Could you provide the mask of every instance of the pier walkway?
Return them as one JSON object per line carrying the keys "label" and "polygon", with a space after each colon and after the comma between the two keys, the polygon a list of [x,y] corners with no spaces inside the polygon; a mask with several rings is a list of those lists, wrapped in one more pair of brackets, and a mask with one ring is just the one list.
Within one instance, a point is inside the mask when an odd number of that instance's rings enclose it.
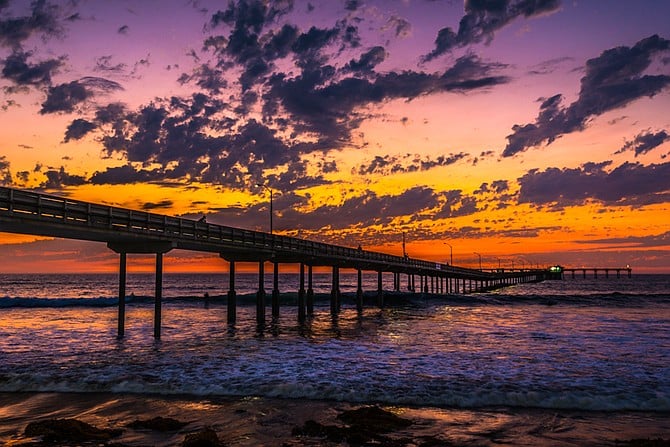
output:
{"label": "pier walkway", "polygon": [[[363,296],[361,276],[363,270],[377,272],[377,304],[383,307],[384,299],[382,273],[393,272],[393,291],[401,290],[401,275],[407,275],[406,290],[417,291],[415,276],[419,277],[418,292],[444,294],[483,291],[524,282],[540,281],[548,278],[546,270],[536,269],[496,272],[469,269],[435,262],[328,244],[290,237],[135,210],[74,200],[67,198],[0,186],[0,232],[4,232],[102,242],[119,255],[119,296],[118,337],[124,336],[126,269],[127,254],[154,254],[156,258],[154,337],[160,338],[162,287],[163,255],[173,249],[179,249],[215,253],[229,262],[230,282],[227,297],[228,323],[236,322],[235,263],[240,262],[258,262],[259,282],[256,307],[257,324],[265,324],[266,295],[264,282],[265,264],[269,262],[273,264],[272,317],[279,317],[278,265],[286,263],[299,264],[300,280],[298,295],[298,318],[302,320],[313,312],[312,267],[332,267],[331,314],[336,315],[340,310],[339,269],[354,269],[358,271],[357,308],[362,310]],[[305,266],[307,270],[307,287],[305,290]]]}

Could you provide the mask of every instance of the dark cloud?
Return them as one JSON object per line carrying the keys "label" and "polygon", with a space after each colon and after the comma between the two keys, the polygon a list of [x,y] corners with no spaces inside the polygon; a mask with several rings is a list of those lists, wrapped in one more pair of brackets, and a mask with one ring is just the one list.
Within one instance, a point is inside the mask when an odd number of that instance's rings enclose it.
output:
{"label": "dark cloud", "polygon": [[65,144],[71,140],[78,140],[82,138],[87,134],[92,131],[97,127],[95,124],[84,119],[76,119],[71,122],[66,131],[64,140]]}
{"label": "dark cloud", "polygon": [[305,219],[303,215],[294,209],[287,209],[282,212],[283,220],[288,221],[288,228],[313,229],[329,228],[334,229],[342,229],[352,227],[360,228],[375,225],[382,225],[387,224],[397,217],[420,214],[436,207],[440,196],[431,189],[418,186],[407,190],[396,196],[387,195],[379,196],[375,192],[369,191],[362,195],[346,199],[343,203],[336,205],[325,205],[309,211],[309,219]]}
{"label": "dark cloud", "polygon": [[102,56],[96,59],[94,71],[99,72],[116,74],[125,72],[127,65],[123,63],[119,63],[115,64],[112,61],[113,57],[110,55]]}
{"label": "dark cloud", "polygon": [[345,66],[345,70],[355,72],[372,72],[376,66],[384,61],[387,55],[387,54],[384,48],[380,46],[376,46],[365,53],[357,60],[352,60]]}
{"label": "dark cloud", "polygon": [[129,31],[129,27],[128,25],[124,25],[120,27],[119,28],[117,31],[118,34],[127,35]]}
{"label": "dark cloud", "polygon": [[383,30],[389,29],[393,31],[395,37],[403,38],[409,36],[411,32],[412,28],[411,23],[405,19],[401,17],[395,16],[391,16],[384,27]]}
{"label": "dark cloud", "polygon": [[346,0],[345,3],[345,9],[351,11],[355,11],[360,7],[362,6],[362,0]]}
{"label": "dark cloud", "polygon": [[98,94],[108,93],[115,90],[123,90],[119,83],[102,78],[94,77],[86,77],[77,81],[73,81],[55,86],[48,89],[47,97],[39,113],[44,114],[59,112],[73,112],[78,105],[92,98]]}
{"label": "dark cloud", "polygon": [[434,217],[437,218],[454,218],[473,214],[478,211],[476,198],[472,196],[467,196],[463,195],[461,190],[452,190],[445,193],[444,202]]}
{"label": "dark cloud", "polygon": [[147,202],[142,205],[141,209],[146,211],[150,211],[158,209],[169,209],[173,206],[174,202],[171,200],[165,199],[167,200],[162,200],[158,202]]}
{"label": "dark cloud", "polygon": [[100,172],[96,172],[90,177],[89,181],[93,184],[130,184],[157,181],[165,179],[165,175],[163,172],[138,169],[129,164],[123,166],[107,168],[105,171]]}
{"label": "dark cloud", "polygon": [[60,189],[66,186],[78,186],[86,183],[86,179],[82,176],[69,174],[65,170],[63,166],[58,170],[50,169],[43,173],[48,179],[40,185],[41,188],[50,189]]}
{"label": "dark cloud", "polygon": [[270,89],[265,95],[265,113],[268,118],[274,117],[281,108],[290,114],[294,128],[298,131],[320,136],[319,147],[333,149],[349,139],[351,131],[356,128],[365,117],[356,113],[357,108],[398,98],[411,99],[424,95],[445,91],[468,91],[490,87],[508,82],[505,76],[493,76],[492,72],[501,68],[500,64],[488,64],[473,55],[467,55],[457,60],[454,66],[442,73],[429,74],[422,72],[407,71],[399,73],[394,72],[379,74],[370,79],[354,77],[338,78],[336,68],[327,65],[308,70],[304,70],[300,76],[289,78],[282,74],[273,75],[269,81]]}
{"label": "dark cloud", "polygon": [[58,20],[60,7],[44,0],[36,0],[31,2],[29,14],[24,16],[7,18],[0,19],[0,46],[16,49],[20,48],[24,41],[36,34],[46,37],[62,35],[63,29]]}
{"label": "dark cloud", "polygon": [[670,50],[670,41],[655,35],[640,41],[632,47],[619,47],[607,50],[598,57],[587,61],[585,74],[581,81],[581,86],[578,99],[567,107],[561,105],[563,95],[559,94],[542,101],[538,117],[534,123],[512,126],[513,133],[507,137],[508,143],[502,155],[508,157],[543,143],[550,144],[557,138],[565,134],[584,129],[589,119],[615,109],[620,108],[637,99],[644,97],[652,97],[670,85],[670,75],[645,75],[644,71],[649,67],[656,55]]}
{"label": "dark cloud", "polygon": [[407,154],[403,156],[390,156],[392,155],[376,156],[371,162],[361,164],[357,172],[360,175],[379,174],[386,175],[411,172],[426,171],[438,167],[451,165],[459,161],[468,157],[467,153],[462,152],[457,154],[450,154],[446,156],[439,156],[434,159],[428,156],[421,157],[418,155]]}
{"label": "dark cloud", "polygon": [[624,246],[628,248],[633,247],[644,247],[648,248],[655,247],[666,247],[670,246],[670,231],[660,234],[645,236],[632,236],[616,238],[597,239],[577,241],[576,242],[584,244],[596,244],[600,245],[605,244],[609,244],[620,247]]}
{"label": "dark cloud", "polygon": [[487,44],[491,42],[495,33],[518,17],[522,16],[526,18],[557,11],[561,4],[561,0],[465,0],[465,15],[461,18],[457,32],[447,26],[439,31],[435,41],[435,49],[424,57],[424,61],[429,61],[455,48],[482,42]]}
{"label": "dark cloud", "polygon": [[12,54],[3,61],[4,65],[2,71],[2,76],[17,85],[22,86],[27,85],[41,87],[50,85],[52,76],[63,64],[63,58],[55,59],[51,59],[32,64],[28,63],[28,58],[32,56],[32,53],[15,50]]}
{"label": "dark cloud", "polygon": [[609,205],[622,205],[639,206],[647,204],[660,203],[670,200],[670,163],[645,166],[638,163],[626,163],[611,170],[606,170],[608,163],[588,163],[578,168],[549,168],[543,171],[532,170],[519,179],[520,190],[518,199],[519,203],[529,203],[540,206],[549,205],[564,206],[581,205],[593,200]]}
{"label": "dark cloud", "polygon": [[636,157],[652,150],[661,145],[667,141],[670,141],[670,136],[664,129],[655,133],[648,131],[639,133],[632,141],[627,141],[622,148],[615,153],[622,153],[628,151],[634,151]]}
{"label": "dark cloud", "polygon": [[0,155],[0,185],[7,186],[11,186],[13,182],[12,181],[12,177],[10,169],[10,163],[4,155]]}

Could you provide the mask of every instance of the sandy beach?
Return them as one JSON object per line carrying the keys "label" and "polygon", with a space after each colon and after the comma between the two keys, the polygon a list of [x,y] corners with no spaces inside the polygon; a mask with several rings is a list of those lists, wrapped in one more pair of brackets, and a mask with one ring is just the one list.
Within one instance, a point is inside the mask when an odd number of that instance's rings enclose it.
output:
{"label": "sandy beach", "polygon": [[[540,445],[563,446],[670,446],[670,415],[654,413],[612,413],[529,410],[502,408],[472,410],[375,406],[326,401],[293,400],[250,397],[240,399],[148,396],[124,394],[64,393],[2,393],[0,398],[0,441],[7,446],[73,445],[134,446],[183,446],[186,439],[211,428],[222,446],[336,446],[357,445],[422,446],[535,446]],[[75,419],[100,429],[115,429],[119,433],[109,439],[86,443],[82,441],[43,441],[43,437],[26,435],[26,427],[32,422],[51,419]],[[138,421],[148,421],[154,418],[169,419],[183,423],[181,428],[141,426]],[[387,425],[379,420],[389,414],[397,416],[402,423]],[[372,408],[374,413],[359,413]],[[217,445],[204,443],[191,445]]]}

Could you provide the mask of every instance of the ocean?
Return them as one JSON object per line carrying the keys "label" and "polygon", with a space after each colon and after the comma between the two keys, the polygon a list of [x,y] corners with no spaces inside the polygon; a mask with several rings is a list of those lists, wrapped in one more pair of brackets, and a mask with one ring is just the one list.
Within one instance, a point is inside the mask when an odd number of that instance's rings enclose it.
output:
{"label": "ocean", "polygon": [[[329,274],[315,274],[316,303],[313,317],[299,324],[295,302],[298,279],[296,273],[281,274],[282,307],[279,319],[273,321],[268,306],[266,326],[256,326],[255,292],[258,282],[256,274],[237,274],[238,315],[235,326],[226,323],[227,274],[165,274],[163,282],[162,336],[158,341],[153,336],[153,274],[128,274],[125,338],[117,339],[117,274],[0,275],[0,441],[12,446],[35,441],[22,432],[29,421],[49,417],[79,417],[105,426],[144,414],[167,414],[194,422],[186,431],[205,426],[219,427],[227,445],[349,445],[294,435],[291,430],[311,418],[331,419],[337,410],[373,405],[410,417],[416,423],[396,436],[411,439],[406,445],[419,445],[426,435],[444,441],[444,445],[613,445],[620,440],[670,438],[670,275],[634,275],[630,278],[577,278],[512,286],[485,293],[446,296],[404,292],[389,293],[383,309],[375,307],[376,274],[364,275],[364,289],[369,293],[362,313],[354,305],[356,274],[341,273],[342,309],[336,318],[329,313]],[[129,445],[177,445],[185,432],[157,435],[126,429],[119,442]],[[265,281],[269,307],[272,279],[268,274]],[[385,290],[391,288],[392,276],[384,277]]]}

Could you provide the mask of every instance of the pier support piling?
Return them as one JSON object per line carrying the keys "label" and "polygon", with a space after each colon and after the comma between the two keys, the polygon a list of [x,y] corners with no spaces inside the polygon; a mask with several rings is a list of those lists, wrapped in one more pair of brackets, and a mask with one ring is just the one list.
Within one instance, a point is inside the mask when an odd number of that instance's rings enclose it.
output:
{"label": "pier support piling", "polygon": [[339,300],[339,266],[333,266],[332,273],[332,283],[330,305],[331,315],[336,316],[339,312],[340,307]]}
{"label": "pier support piling", "polygon": [[272,303],[272,318],[275,319],[279,318],[279,296],[280,294],[278,285],[279,271],[278,272],[279,263],[275,262],[273,265],[273,280]]}
{"label": "pier support piling", "polygon": [[256,308],[256,317],[258,326],[264,326],[265,322],[265,300],[264,277],[264,261],[259,261],[258,285]]}
{"label": "pier support piling", "polygon": [[154,337],[158,340],[161,336],[161,327],[162,295],[162,283],[163,261],[163,253],[156,253],[156,261],[155,284],[155,302],[154,325]]}
{"label": "pier support piling", "polygon": [[229,288],[227,296],[227,320],[228,324],[235,324],[236,320],[236,302],[235,279],[235,261],[229,261]]}
{"label": "pier support piling", "polygon": [[124,337],[125,327],[125,308],[126,286],[127,253],[121,251],[120,256],[119,281],[118,295],[119,299],[118,306],[118,319],[117,338],[121,339]]}
{"label": "pier support piling", "polygon": [[[377,291],[377,305],[379,308],[383,308],[384,304],[383,283],[382,279],[383,275],[383,271],[378,271],[378,276],[377,280],[378,284]],[[399,284],[399,273],[397,277]],[[394,277],[395,279],[395,275],[394,273]]]}
{"label": "pier support piling", "polygon": [[299,273],[299,280],[298,303],[298,322],[304,322],[306,317],[305,312],[305,277],[304,264],[300,262]]}
{"label": "pier support piling", "polygon": [[362,278],[362,272],[360,268],[358,268],[357,271],[357,285],[356,304],[358,313],[362,312],[363,308],[363,301]]}
{"label": "pier support piling", "polygon": [[308,283],[306,305],[307,316],[313,316],[314,308],[314,301],[313,278],[313,266],[308,264]]}

